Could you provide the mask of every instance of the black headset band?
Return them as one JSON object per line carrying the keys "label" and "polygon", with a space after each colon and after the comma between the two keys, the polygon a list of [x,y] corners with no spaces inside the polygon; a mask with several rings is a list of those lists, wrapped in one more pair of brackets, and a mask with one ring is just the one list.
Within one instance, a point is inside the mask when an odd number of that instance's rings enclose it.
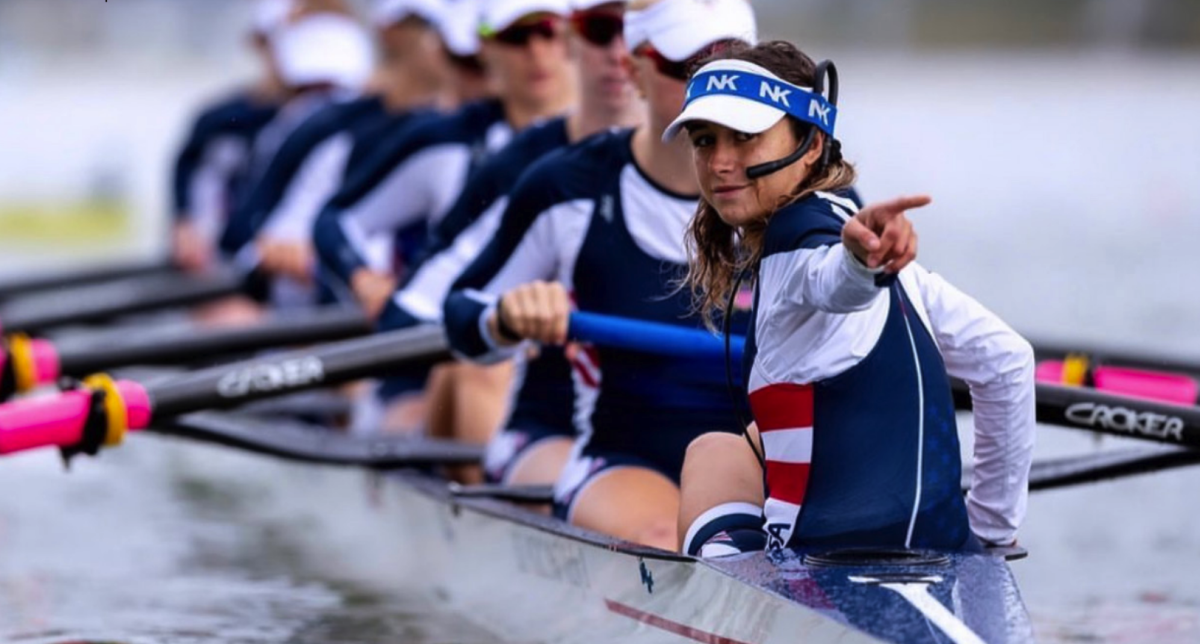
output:
{"label": "black headset band", "polygon": [[[749,167],[746,170],[747,178],[756,179],[769,175],[793,164],[800,160],[809,150],[815,139],[817,131],[816,126],[811,126],[803,142],[795,151],[783,158]],[[825,91],[826,79],[828,79],[828,93],[827,97],[830,104],[837,106],[839,83],[836,67],[831,60],[825,60],[817,65],[814,73],[813,92],[822,95]],[[831,134],[824,138],[821,156],[818,167],[823,167],[829,163],[834,140]]]}

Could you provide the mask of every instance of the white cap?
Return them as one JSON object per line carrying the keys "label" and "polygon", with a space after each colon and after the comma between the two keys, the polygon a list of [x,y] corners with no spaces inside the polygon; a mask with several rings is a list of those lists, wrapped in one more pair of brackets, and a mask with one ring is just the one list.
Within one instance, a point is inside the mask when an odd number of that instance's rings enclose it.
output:
{"label": "white cap", "polygon": [[672,61],[682,62],[708,45],[724,40],[737,39],[756,45],[757,31],[754,13],[748,0],[662,0],[641,11],[625,11],[624,38],[631,51],[648,41],[660,53]]}
{"label": "white cap", "polygon": [[697,70],[689,82],[687,96],[682,113],[664,130],[662,141],[670,141],[681,131],[686,123],[700,121],[715,123],[743,133],[758,134],[768,130],[788,114],[817,126],[831,134],[837,110],[822,97],[813,93],[811,88],[798,86],[782,79],[762,66],[744,60],[729,59],[712,61]]}
{"label": "white cap", "polygon": [[626,4],[625,0],[571,0],[570,5],[571,10],[576,11],[586,11],[601,5],[608,4],[619,4],[624,5]]}
{"label": "white cap", "polygon": [[549,13],[565,16],[570,13],[571,7],[569,0],[483,0],[480,18],[480,32],[486,34],[494,34],[506,29],[524,17],[539,13]]}
{"label": "white cap", "polygon": [[294,7],[293,0],[258,0],[254,11],[253,24],[253,29],[257,34],[268,35],[273,33],[276,29],[285,24]]}
{"label": "white cap", "polygon": [[272,47],[284,82],[290,86],[330,83],[341,87],[357,89],[366,81],[372,70],[374,59],[372,43],[363,29],[353,20],[337,14],[322,13],[310,15],[279,29],[276,37],[272,39]]}
{"label": "white cap", "polygon": [[372,11],[373,21],[377,27],[386,27],[400,22],[410,17],[417,17],[435,25],[439,24],[444,18],[445,4],[440,0],[376,0]]}
{"label": "white cap", "polygon": [[457,56],[472,56],[477,54],[479,50],[479,37],[478,37],[480,14],[478,0],[446,0],[443,16],[436,26],[444,43],[451,53]]}

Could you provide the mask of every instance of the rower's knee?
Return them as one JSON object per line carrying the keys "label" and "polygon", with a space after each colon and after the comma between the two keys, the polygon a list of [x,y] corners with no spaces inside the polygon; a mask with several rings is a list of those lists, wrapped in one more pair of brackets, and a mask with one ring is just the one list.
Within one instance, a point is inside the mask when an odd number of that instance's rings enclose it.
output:
{"label": "rower's knee", "polygon": [[685,458],[685,466],[688,462],[697,461],[706,461],[710,459],[720,459],[723,453],[726,454],[735,447],[735,443],[745,441],[742,437],[734,434],[719,432],[710,432],[699,436],[690,442],[686,449]]}
{"label": "rower's knee", "polygon": [[740,435],[720,432],[713,432],[699,436],[690,443],[686,450],[682,473],[682,480],[710,479],[717,473],[727,473],[742,478],[747,474],[757,477],[760,466],[745,437]]}
{"label": "rower's knee", "polygon": [[675,551],[679,549],[678,534],[674,517],[665,517],[661,520],[655,521],[642,527],[634,536],[632,540],[641,544],[669,551]]}
{"label": "rower's knee", "polygon": [[[681,493],[680,512],[676,526],[676,538],[678,543],[686,544],[695,535],[697,522],[708,523],[710,511],[718,507],[735,508],[738,514],[754,514],[763,502],[762,468],[744,436],[726,433],[709,433],[696,438],[688,447],[681,475]],[[705,543],[702,538],[697,544]]]}

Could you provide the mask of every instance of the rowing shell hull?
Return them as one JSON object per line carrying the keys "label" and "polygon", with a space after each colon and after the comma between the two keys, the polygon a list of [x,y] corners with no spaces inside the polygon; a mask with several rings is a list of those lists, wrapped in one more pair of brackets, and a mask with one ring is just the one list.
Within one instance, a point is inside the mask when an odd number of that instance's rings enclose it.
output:
{"label": "rowing shell hull", "polygon": [[954,641],[1031,642],[1032,629],[1011,573],[1003,559],[984,555],[954,555],[947,564],[899,567],[809,567],[796,555],[755,554],[703,561],[612,540],[494,500],[455,498],[440,481],[414,472],[380,476],[375,513],[388,520],[385,535],[404,553],[404,575],[415,583],[431,584],[451,607],[506,639],[563,643],[603,642],[674,643],[695,641],[713,644],[819,642],[939,642]]}

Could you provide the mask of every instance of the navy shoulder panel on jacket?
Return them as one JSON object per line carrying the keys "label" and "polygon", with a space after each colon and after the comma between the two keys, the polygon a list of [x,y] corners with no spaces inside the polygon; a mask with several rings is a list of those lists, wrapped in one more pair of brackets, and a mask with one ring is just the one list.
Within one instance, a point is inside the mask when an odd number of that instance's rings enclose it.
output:
{"label": "navy shoulder panel on jacket", "polygon": [[278,104],[259,102],[245,92],[238,92],[221,99],[204,109],[195,119],[191,130],[176,158],[173,180],[172,193],[174,209],[177,216],[185,214],[191,201],[190,186],[191,177],[201,164],[207,146],[218,137],[233,136],[245,140],[248,147],[259,130],[274,117],[278,110]]}
{"label": "navy shoulder panel on jacket", "polygon": [[265,171],[230,218],[220,240],[221,250],[231,255],[237,252],[254,237],[272,211],[278,206],[306,160],[315,149],[333,136],[348,129],[358,120],[374,118],[383,111],[382,101],[376,97],[367,97],[328,105],[307,118],[286,138],[270,161]]}
{"label": "navy shoulder panel on jacket", "polygon": [[598,197],[608,186],[601,182],[603,178],[612,176],[630,160],[629,139],[633,131],[612,131],[603,133],[545,155],[532,164],[521,176],[512,190],[507,211],[515,211],[532,220],[540,213],[559,203],[573,200]]}
{"label": "navy shoulder panel on jacket", "polygon": [[279,108],[278,104],[259,101],[246,92],[237,92],[211,105],[200,113],[195,121],[195,131],[211,135],[252,133],[257,131],[275,116]]}
{"label": "navy shoulder panel on jacket", "polygon": [[483,162],[474,172],[453,206],[432,232],[425,254],[429,256],[447,248],[460,233],[471,225],[500,198],[512,190],[523,172],[543,156],[569,144],[565,118],[557,118],[529,128],[516,135],[510,143]]}
{"label": "navy shoulder panel on jacket", "polygon": [[786,206],[772,215],[765,232],[762,258],[778,253],[784,253],[803,248],[815,248],[839,242],[843,221],[831,201],[814,194]]}
{"label": "navy shoulder panel on jacket", "polygon": [[431,108],[420,108],[398,112],[392,112],[386,111],[377,118],[352,128],[354,144],[346,165],[346,177],[358,170],[383,143],[395,132],[403,128],[414,119],[434,117],[438,113]]}
{"label": "navy shoulder panel on jacket", "polygon": [[331,206],[338,209],[350,207],[375,189],[397,167],[414,154],[431,147],[447,144],[470,144],[482,138],[490,127],[504,118],[504,111],[499,102],[494,100],[486,100],[469,104],[450,114],[432,113],[414,116],[401,127],[393,131],[368,154],[347,177],[344,186],[330,202]]}

